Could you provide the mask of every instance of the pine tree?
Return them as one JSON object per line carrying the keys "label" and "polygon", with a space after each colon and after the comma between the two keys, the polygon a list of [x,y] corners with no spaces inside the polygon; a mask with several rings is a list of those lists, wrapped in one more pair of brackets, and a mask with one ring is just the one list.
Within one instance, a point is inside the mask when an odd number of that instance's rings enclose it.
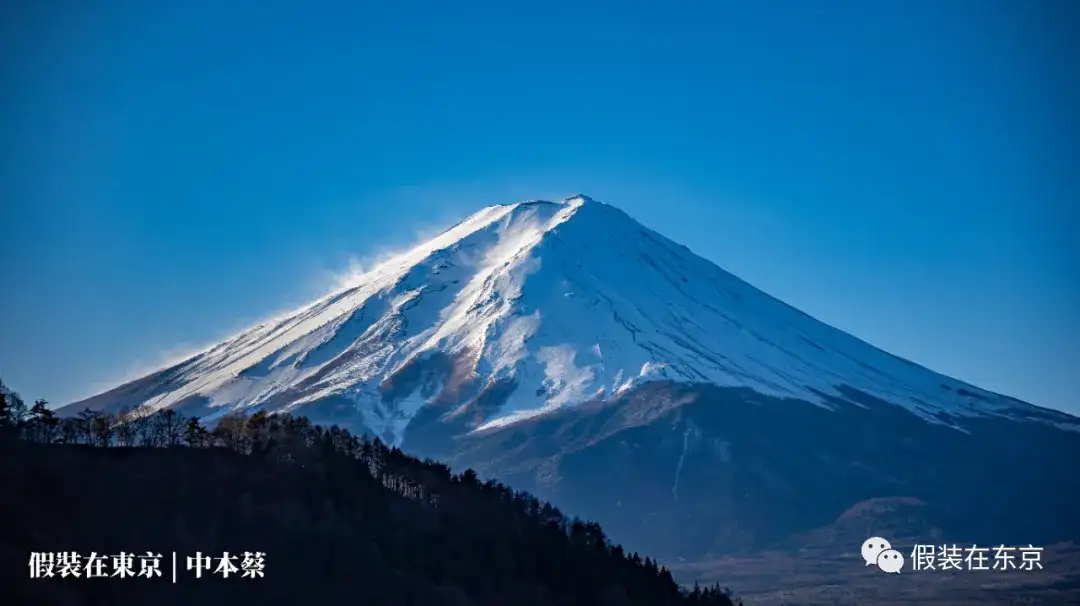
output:
{"label": "pine tree", "polygon": [[43,399],[38,399],[34,404],[29,413],[28,428],[31,440],[46,443],[52,442],[57,433],[57,429],[60,424],[60,420],[52,410],[48,407],[48,403]]}
{"label": "pine tree", "polygon": [[101,447],[107,447],[111,446],[115,422],[113,414],[105,412],[98,412],[91,422],[91,432],[94,444]]}
{"label": "pine tree", "polygon": [[0,380],[0,433],[9,438],[18,437],[24,428],[27,411],[22,399],[15,393],[11,391]]}
{"label": "pine tree", "polygon": [[207,430],[201,425],[198,417],[192,417],[188,419],[184,432],[184,441],[190,447],[196,448],[203,446],[207,438],[208,434]]}
{"label": "pine tree", "polygon": [[8,403],[8,399],[6,393],[0,389],[0,438],[10,438],[16,436],[17,426],[13,412]]}

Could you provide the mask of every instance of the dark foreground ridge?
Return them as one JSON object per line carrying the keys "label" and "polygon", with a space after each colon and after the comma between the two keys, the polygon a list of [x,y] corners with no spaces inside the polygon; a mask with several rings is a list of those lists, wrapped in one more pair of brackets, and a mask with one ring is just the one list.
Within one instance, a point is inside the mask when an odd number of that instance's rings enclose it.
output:
{"label": "dark foreground ridge", "polygon": [[[313,426],[307,419],[280,415],[228,416],[211,431],[172,410],[149,416],[90,413],[59,420],[41,401],[29,410],[16,398],[0,389],[0,594],[5,604],[123,605],[136,604],[176,605],[342,603],[395,606],[482,605],[731,605],[733,600],[719,587],[689,591],[678,586],[665,568],[609,542],[599,524],[568,518],[552,505],[494,481],[481,482],[471,469],[456,475],[446,465],[409,456],[374,439],[354,436],[336,427]],[[84,566],[89,555],[144,554],[162,554],[160,578],[87,578],[85,566],[78,577],[61,577],[30,578],[30,557],[33,552],[81,554]],[[212,574],[225,551],[234,554],[264,552],[264,577]],[[187,556],[213,555],[212,567],[198,579],[186,567]],[[177,583],[172,582],[172,557],[177,556]]]}

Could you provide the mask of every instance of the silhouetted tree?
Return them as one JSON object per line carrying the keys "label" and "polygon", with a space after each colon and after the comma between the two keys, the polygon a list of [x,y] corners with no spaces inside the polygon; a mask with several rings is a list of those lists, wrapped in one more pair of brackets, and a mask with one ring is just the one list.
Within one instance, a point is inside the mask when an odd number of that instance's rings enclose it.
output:
{"label": "silhouetted tree", "polygon": [[105,411],[104,413],[97,413],[91,421],[90,426],[93,442],[96,445],[102,447],[108,447],[112,445],[112,439],[116,422],[115,416]]}
{"label": "silhouetted tree", "polygon": [[93,422],[97,415],[97,413],[87,407],[76,416],[73,424],[75,437],[75,443],[82,444],[93,444]]}
{"label": "silhouetted tree", "polygon": [[245,429],[246,421],[243,415],[239,413],[230,413],[221,418],[212,432],[213,438],[216,444],[237,452],[246,452],[246,448]]}
{"label": "silhouetted tree", "polygon": [[8,395],[0,382],[0,439],[12,439],[18,437],[19,430],[22,420],[20,416],[14,409],[9,400]]}
{"label": "silhouetted tree", "polygon": [[9,390],[0,380],[0,439],[10,439],[17,438],[25,432],[28,412],[24,403],[18,394]]}
{"label": "silhouetted tree", "polygon": [[202,447],[208,436],[207,430],[201,425],[198,417],[192,417],[187,420],[184,432],[184,441],[190,447]]}
{"label": "silhouetted tree", "polygon": [[125,423],[131,424],[134,437],[134,444],[139,446],[150,447],[160,446],[161,442],[159,438],[158,425],[154,418],[153,414],[145,410],[140,409],[136,409]]}
{"label": "silhouetted tree", "polygon": [[128,409],[124,409],[117,413],[117,422],[114,433],[115,433],[116,445],[120,447],[127,447],[134,446],[136,442],[137,425],[134,421],[133,412]]}
{"label": "silhouetted tree", "polygon": [[29,415],[24,424],[24,433],[28,439],[38,442],[52,442],[61,422],[52,410],[48,407],[48,403],[42,399],[38,399],[29,411]]}
{"label": "silhouetted tree", "polygon": [[170,447],[180,445],[184,434],[186,423],[182,415],[171,409],[167,409],[154,415],[156,422],[156,433],[161,445]]}
{"label": "silhouetted tree", "polygon": [[59,420],[57,431],[57,440],[63,444],[78,444],[81,436],[82,428],[82,424],[79,418],[68,417]]}

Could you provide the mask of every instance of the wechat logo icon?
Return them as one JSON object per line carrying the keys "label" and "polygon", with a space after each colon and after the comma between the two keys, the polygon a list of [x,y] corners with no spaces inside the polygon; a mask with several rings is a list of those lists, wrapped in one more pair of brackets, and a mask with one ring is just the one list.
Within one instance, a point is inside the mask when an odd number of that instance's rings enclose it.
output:
{"label": "wechat logo icon", "polygon": [[892,548],[891,544],[886,539],[879,537],[871,537],[862,543],[861,554],[867,566],[873,565],[887,573],[900,573],[905,561],[903,554]]}

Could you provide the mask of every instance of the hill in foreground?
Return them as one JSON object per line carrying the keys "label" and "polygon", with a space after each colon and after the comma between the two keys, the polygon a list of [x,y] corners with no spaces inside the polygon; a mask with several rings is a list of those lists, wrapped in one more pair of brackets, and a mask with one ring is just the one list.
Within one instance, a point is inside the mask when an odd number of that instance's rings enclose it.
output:
{"label": "hill in foreground", "polygon": [[[494,481],[481,482],[471,470],[455,475],[443,464],[415,459],[374,439],[356,437],[341,429],[313,426],[303,418],[264,414],[225,417],[212,432],[172,411],[145,417],[130,417],[123,423],[100,413],[60,420],[42,406],[27,417],[5,406],[0,417],[0,478],[4,478],[0,501],[0,593],[11,604],[201,604],[361,603],[367,605],[632,605],[733,604],[725,592],[681,590],[664,567],[609,543],[599,525],[568,518],[551,505]],[[161,554],[162,577],[86,578],[88,574],[117,574],[113,555],[131,553],[136,576],[145,553]],[[47,578],[30,578],[33,552],[53,554]],[[80,555],[79,577],[60,578],[65,553]],[[236,571],[226,579],[214,571],[225,551],[235,555]],[[198,580],[186,563],[198,555],[214,557]],[[260,553],[263,576],[244,576]],[[90,554],[109,556],[96,571]],[[39,557],[36,571],[46,570]]]}

